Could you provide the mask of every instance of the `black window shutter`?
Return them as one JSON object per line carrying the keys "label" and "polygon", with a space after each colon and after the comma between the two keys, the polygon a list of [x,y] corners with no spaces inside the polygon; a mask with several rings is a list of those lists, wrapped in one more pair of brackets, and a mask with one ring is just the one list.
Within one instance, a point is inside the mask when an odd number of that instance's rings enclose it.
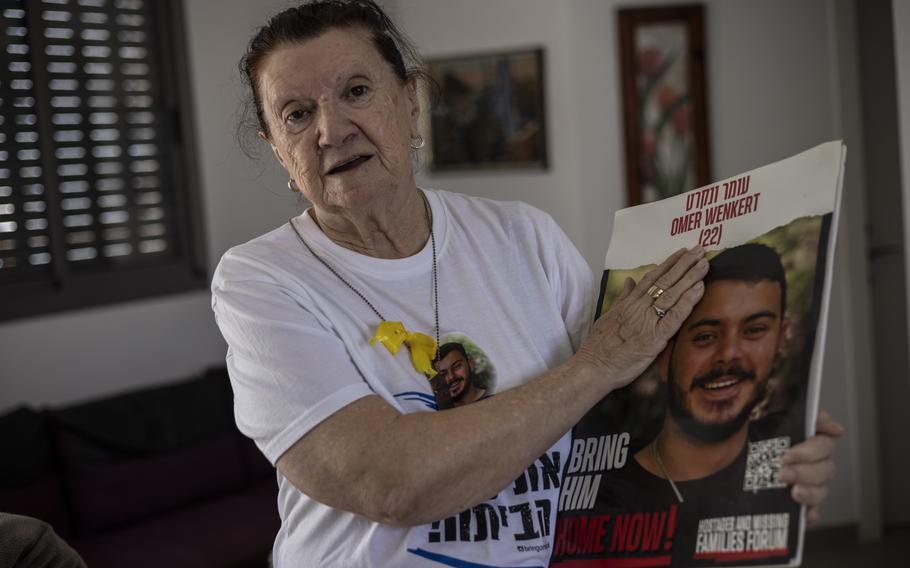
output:
{"label": "black window shutter", "polygon": [[0,320],[196,288],[206,284],[202,264],[197,184],[195,178],[180,5],[172,1],[130,0],[0,0],[0,257]]}

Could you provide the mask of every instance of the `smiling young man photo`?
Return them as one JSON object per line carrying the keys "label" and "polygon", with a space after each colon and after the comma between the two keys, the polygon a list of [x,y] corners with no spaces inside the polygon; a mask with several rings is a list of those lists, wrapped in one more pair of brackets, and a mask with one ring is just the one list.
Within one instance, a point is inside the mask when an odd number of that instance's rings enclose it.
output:
{"label": "smiling young man photo", "polygon": [[444,344],[440,347],[438,357],[434,364],[434,368],[444,380],[448,389],[448,394],[454,406],[461,406],[484,398],[486,394],[486,388],[478,382],[475,367],[475,363],[467,353],[464,346],[457,342],[450,342]]}
{"label": "smiling young man photo", "polygon": [[[659,433],[634,456],[623,470],[614,472],[599,500],[608,506],[641,506],[644,502],[667,503],[720,495],[743,495],[749,443],[758,427],[750,418],[755,408],[765,400],[771,379],[777,369],[787,339],[786,278],[779,254],[766,245],[752,243],[728,249],[711,259],[702,299],[658,358],[657,369],[667,388],[667,407]],[[784,474],[775,484],[784,497],[786,478]],[[782,438],[774,438],[772,443],[783,444]]]}

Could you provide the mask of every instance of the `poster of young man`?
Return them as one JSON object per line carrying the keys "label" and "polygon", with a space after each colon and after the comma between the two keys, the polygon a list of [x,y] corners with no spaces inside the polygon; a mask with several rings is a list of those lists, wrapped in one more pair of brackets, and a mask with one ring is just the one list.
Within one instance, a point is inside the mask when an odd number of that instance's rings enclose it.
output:
{"label": "poster of young man", "polygon": [[[557,532],[552,560],[556,566],[729,566],[798,565],[804,524],[800,506],[791,499],[779,458],[788,448],[809,436],[816,412],[840,183],[845,149],[834,141],[769,166],[670,199],[617,212],[602,285],[599,312],[611,307],[628,277],[637,280],[661,257],[683,246],[705,245],[710,265],[703,297],[651,367],[630,385],[605,397],[576,427],[558,506]],[[655,285],[648,293],[656,300],[663,292]],[[667,232],[653,231],[665,221]],[[664,316],[655,303],[655,318]],[[657,234],[641,234],[645,227]]]}

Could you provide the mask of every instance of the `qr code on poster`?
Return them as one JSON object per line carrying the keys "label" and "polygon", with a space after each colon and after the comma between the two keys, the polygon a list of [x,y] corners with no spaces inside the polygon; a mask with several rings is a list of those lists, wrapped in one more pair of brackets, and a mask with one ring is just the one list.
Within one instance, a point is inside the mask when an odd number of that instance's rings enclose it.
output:
{"label": "qr code on poster", "polygon": [[755,492],[763,489],[782,488],[787,486],[780,479],[780,473],[781,469],[780,458],[785,451],[790,448],[790,436],[783,436],[749,443],[743,490]]}

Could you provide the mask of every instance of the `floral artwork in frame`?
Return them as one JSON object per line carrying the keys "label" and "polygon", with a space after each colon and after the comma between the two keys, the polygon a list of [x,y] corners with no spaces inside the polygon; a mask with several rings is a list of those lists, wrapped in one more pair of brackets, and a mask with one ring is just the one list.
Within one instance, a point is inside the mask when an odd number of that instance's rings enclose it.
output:
{"label": "floral artwork in frame", "polygon": [[547,157],[543,86],[543,49],[534,49],[430,59],[427,68],[439,88],[439,100],[433,105],[429,123],[424,126],[429,132],[430,167],[432,171],[465,171],[481,169],[546,169]]}
{"label": "floral artwork in frame", "polygon": [[628,205],[634,205],[666,198],[710,183],[709,149],[707,123],[703,8],[699,5],[682,5],[668,7],[620,9],[618,13],[624,117]]}

